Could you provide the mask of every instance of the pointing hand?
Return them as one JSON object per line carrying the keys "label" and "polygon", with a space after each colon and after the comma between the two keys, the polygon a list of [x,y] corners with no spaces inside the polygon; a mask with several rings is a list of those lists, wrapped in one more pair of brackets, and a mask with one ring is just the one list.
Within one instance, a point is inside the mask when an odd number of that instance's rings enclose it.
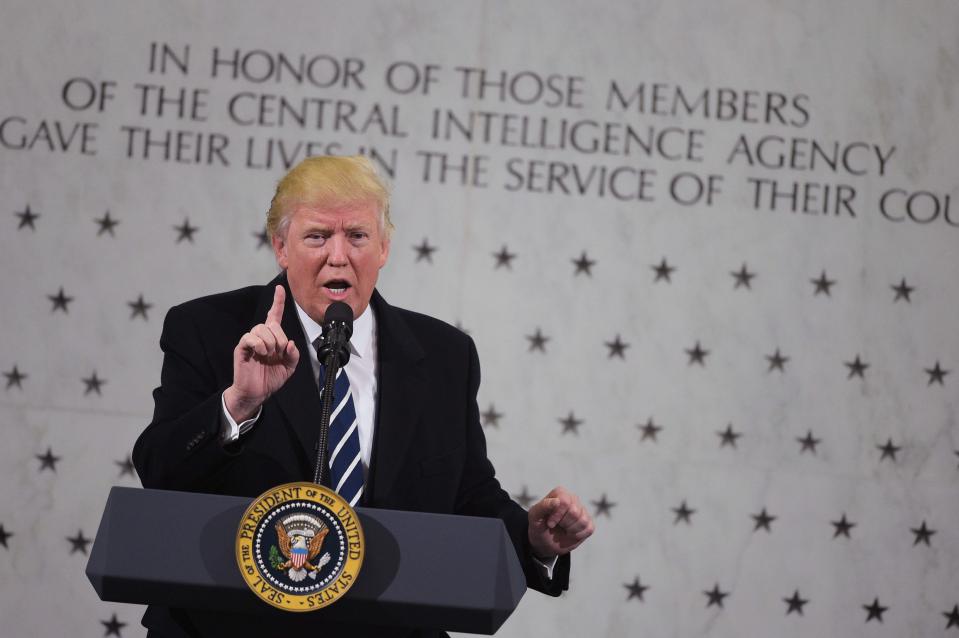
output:
{"label": "pointing hand", "polygon": [[266,399],[279,389],[293,374],[299,359],[299,353],[294,341],[288,339],[281,327],[286,298],[285,288],[281,285],[276,285],[273,302],[264,323],[258,324],[242,336],[234,350],[233,363],[233,383],[224,393],[225,405],[236,422],[240,422],[252,417]]}

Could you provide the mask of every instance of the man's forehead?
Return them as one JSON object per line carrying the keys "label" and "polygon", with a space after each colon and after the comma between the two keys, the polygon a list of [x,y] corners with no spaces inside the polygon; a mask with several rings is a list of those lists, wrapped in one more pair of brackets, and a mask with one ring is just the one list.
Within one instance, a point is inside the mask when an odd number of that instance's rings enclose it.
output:
{"label": "man's forehead", "polygon": [[296,206],[293,210],[292,218],[301,220],[307,223],[334,225],[344,224],[350,226],[367,225],[378,221],[378,213],[375,204],[367,203],[349,203],[336,205],[304,203]]}

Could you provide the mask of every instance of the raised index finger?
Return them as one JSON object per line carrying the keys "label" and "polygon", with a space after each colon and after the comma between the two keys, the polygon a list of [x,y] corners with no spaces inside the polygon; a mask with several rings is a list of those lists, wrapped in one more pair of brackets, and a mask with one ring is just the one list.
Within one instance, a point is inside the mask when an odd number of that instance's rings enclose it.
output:
{"label": "raised index finger", "polygon": [[279,324],[281,323],[285,305],[285,288],[281,285],[277,285],[275,289],[273,303],[267,315],[266,320],[267,323],[272,322]]}

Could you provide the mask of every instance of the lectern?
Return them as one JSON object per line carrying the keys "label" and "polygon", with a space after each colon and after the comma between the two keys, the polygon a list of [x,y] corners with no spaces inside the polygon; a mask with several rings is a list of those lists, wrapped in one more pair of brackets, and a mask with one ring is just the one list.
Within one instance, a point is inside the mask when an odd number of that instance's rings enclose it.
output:
{"label": "lectern", "polygon": [[252,624],[318,631],[311,635],[322,636],[322,628],[332,622],[360,627],[393,626],[493,634],[515,609],[526,590],[525,577],[503,523],[498,519],[431,514],[357,507],[366,540],[366,556],[357,581],[341,600],[326,608],[301,615],[277,610],[255,597],[241,578],[235,559],[234,542],[241,517],[252,499],[248,498],[170,491],[114,487],[110,492],[85,572],[101,599],[106,601],[155,605],[193,610],[200,618],[215,619],[217,611],[248,613]]}

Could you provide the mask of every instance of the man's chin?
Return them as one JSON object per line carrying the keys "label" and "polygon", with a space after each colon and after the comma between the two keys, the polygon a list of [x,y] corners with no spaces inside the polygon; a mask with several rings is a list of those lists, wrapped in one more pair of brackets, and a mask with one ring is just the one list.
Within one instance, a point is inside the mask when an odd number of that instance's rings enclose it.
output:
{"label": "man's chin", "polygon": [[322,315],[317,322],[322,324],[327,310],[332,303],[339,301],[348,304],[353,312],[354,319],[360,315],[368,305],[368,301],[361,301],[355,293],[353,288],[346,290],[346,294],[340,294],[330,293],[325,288],[322,294],[322,301],[320,309],[322,311]]}

